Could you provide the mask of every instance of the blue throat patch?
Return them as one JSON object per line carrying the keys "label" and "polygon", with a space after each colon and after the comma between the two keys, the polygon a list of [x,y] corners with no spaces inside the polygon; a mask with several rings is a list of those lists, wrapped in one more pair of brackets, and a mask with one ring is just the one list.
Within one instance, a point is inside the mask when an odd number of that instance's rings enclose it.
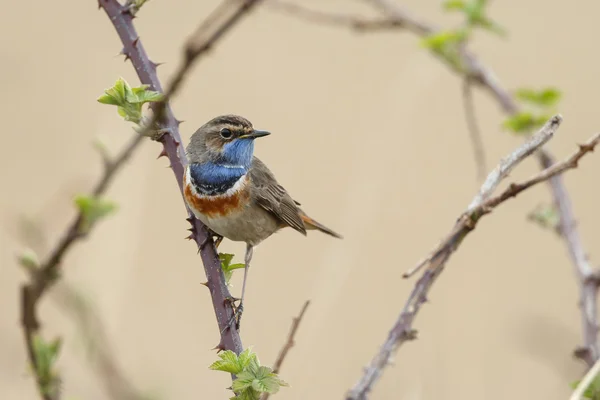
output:
{"label": "blue throat patch", "polygon": [[209,196],[221,195],[234,186],[237,181],[247,173],[246,168],[242,167],[232,167],[208,162],[201,164],[189,164],[190,172],[191,182],[199,193]]}

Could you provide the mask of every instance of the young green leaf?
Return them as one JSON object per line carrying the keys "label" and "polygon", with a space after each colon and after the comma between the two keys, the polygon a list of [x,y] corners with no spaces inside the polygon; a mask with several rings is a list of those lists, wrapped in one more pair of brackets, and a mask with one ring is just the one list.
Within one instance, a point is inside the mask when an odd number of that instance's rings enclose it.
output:
{"label": "young green leaf", "polygon": [[103,104],[116,105],[122,105],[126,103],[126,95],[127,89],[131,90],[127,82],[122,78],[118,78],[114,86],[110,88],[105,90],[105,94],[99,97],[97,101]]}
{"label": "young green leaf", "polygon": [[461,11],[465,10],[466,6],[466,2],[459,0],[449,0],[443,3],[443,7],[445,10],[452,11],[457,10]]}
{"label": "young green leaf", "polygon": [[26,270],[30,272],[33,272],[39,268],[39,260],[37,256],[33,250],[27,249],[21,253],[18,257],[18,261],[21,266]]}
{"label": "young green leaf", "polygon": [[42,391],[46,394],[52,396],[58,391],[59,387],[60,381],[54,367],[56,361],[61,347],[61,339],[58,338],[48,343],[43,340],[41,336],[37,335],[33,337],[33,348],[36,361],[36,365],[35,372],[40,384]]}
{"label": "young green leaf", "polygon": [[260,366],[254,374],[254,380],[252,381],[252,385],[253,389],[262,392],[266,392],[272,394],[274,394],[278,392],[281,386],[288,386],[288,384],[279,378],[276,374],[272,372],[272,369],[264,366]]}
{"label": "young green leaf", "polygon": [[232,390],[236,393],[240,393],[245,391],[252,387],[255,376],[249,371],[243,371],[237,374],[236,373],[236,378],[232,384]]}
{"label": "young green leaf", "polygon": [[233,352],[229,350],[225,350],[217,355],[222,359],[215,362],[209,366],[209,369],[214,370],[218,370],[227,372],[232,373],[237,375],[243,371],[243,367],[239,361],[238,356]]}
{"label": "young green leaf", "polygon": [[82,219],[79,229],[84,233],[90,229],[92,225],[104,217],[114,212],[117,208],[115,203],[92,196],[80,195],[75,198],[75,203],[81,213]]}
{"label": "young green leaf", "polygon": [[126,120],[139,124],[142,117],[142,106],[147,103],[151,102],[160,101],[164,98],[163,94],[159,92],[148,90],[149,85],[142,85],[138,87],[131,87],[123,78],[119,78],[113,87],[106,90],[104,95],[100,96],[97,100],[103,104],[115,105],[120,116]]}
{"label": "young green leaf", "polygon": [[221,262],[221,266],[224,274],[225,280],[227,285],[230,286],[230,280],[232,276],[235,269],[241,269],[245,267],[245,264],[241,263],[231,264],[231,262],[234,256],[233,254],[223,253],[219,253],[219,258]]}
{"label": "young green leaf", "polygon": [[563,94],[556,88],[550,87],[539,90],[536,90],[528,88],[522,88],[517,90],[515,94],[519,100],[543,107],[550,107],[556,105],[561,98]]}
{"label": "young green leaf", "polygon": [[504,128],[518,134],[530,133],[534,129],[543,126],[546,121],[551,117],[547,115],[534,115],[533,113],[524,111],[516,114],[506,119],[502,124]]}
{"label": "young green leaf", "polygon": [[468,31],[463,29],[448,31],[444,31],[427,36],[421,40],[422,45],[433,50],[441,51],[447,48],[447,46],[454,46],[464,40],[468,37]]}

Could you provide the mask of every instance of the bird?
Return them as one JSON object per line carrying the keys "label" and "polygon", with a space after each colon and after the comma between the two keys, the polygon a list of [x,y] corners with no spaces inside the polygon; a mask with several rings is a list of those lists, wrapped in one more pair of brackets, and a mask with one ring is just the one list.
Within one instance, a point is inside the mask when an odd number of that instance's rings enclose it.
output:
{"label": "bird", "polygon": [[188,161],[184,171],[184,199],[192,213],[207,227],[211,235],[217,237],[216,246],[220,244],[223,238],[247,244],[244,259],[245,265],[241,297],[233,318],[238,330],[245,295],[247,278],[254,247],[281,229],[289,227],[306,236],[308,230],[316,230],[342,240],[342,236],[309,216],[300,207],[300,203],[292,198],[285,188],[279,184],[274,175],[266,165],[254,155],[255,140],[270,135],[268,131],[254,129],[252,123],[247,119],[238,115],[228,114],[215,117],[200,127],[191,137],[186,149]]}

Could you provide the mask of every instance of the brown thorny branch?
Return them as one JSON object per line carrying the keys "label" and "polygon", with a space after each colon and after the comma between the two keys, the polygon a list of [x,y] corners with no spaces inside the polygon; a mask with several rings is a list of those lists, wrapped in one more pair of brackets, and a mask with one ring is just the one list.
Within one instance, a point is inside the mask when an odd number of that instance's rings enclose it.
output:
{"label": "brown thorny branch", "polygon": [[[34,347],[34,338],[40,328],[37,306],[40,299],[55,282],[60,273],[62,259],[74,243],[86,237],[89,231],[80,229],[84,217],[80,211],[75,217],[59,242],[46,259],[35,271],[31,272],[30,281],[21,287],[21,322],[29,361],[34,371],[38,368],[38,362]],[[238,353],[243,350],[239,335],[235,328],[226,329],[227,323],[233,314],[232,306],[225,299],[230,296],[220,267],[220,263],[214,244],[201,223],[195,219],[188,209],[188,219],[192,225],[192,237],[199,245],[208,243],[200,250],[219,327],[223,333],[217,349],[229,349]],[[185,48],[185,61],[178,70],[166,94],[168,99],[176,92],[189,69],[200,56],[205,53],[260,0],[244,0],[235,7],[229,7],[230,2],[224,1],[220,8],[206,20],[191,38]],[[152,90],[162,91],[156,72],[157,64],[150,61],[132,23],[133,17],[129,7],[122,5],[116,0],[99,0],[99,7],[104,9],[118,33],[124,45],[123,53],[127,59],[131,59],[142,83],[150,85]],[[156,117],[161,117],[160,121],[154,121],[161,129],[162,136],[155,138],[165,146],[161,155],[166,155],[170,159],[172,167],[181,190],[184,167],[187,162],[178,130],[179,121],[174,118],[169,106],[161,104],[152,104]],[[135,135],[115,158],[104,158],[104,173],[91,192],[95,196],[100,196],[104,194],[119,170],[144,139],[143,133]],[[43,383],[37,373],[35,375],[40,396],[45,400],[53,400],[59,396],[43,392]],[[201,36],[216,23],[216,18],[224,15],[227,10],[232,10],[208,36]]]}
{"label": "brown thorny branch", "polygon": [[[597,316],[597,290],[599,285],[598,274],[589,263],[576,227],[575,218],[567,191],[561,176],[554,176],[548,180],[560,219],[558,232],[564,241],[573,264],[580,288],[580,303],[583,329],[583,345],[575,351],[575,355],[586,363],[589,368],[600,355],[597,336],[598,329]],[[405,29],[420,37],[425,37],[441,32],[437,27],[422,20],[399,5],[389,0],[364,0],[379,10],[385,16],[377,19],[312,10],[299,5],[280,0],[272,0],[268,3],[275,9],[289,13],[312,22],[344,26],[363,31],[369,31],[394,28]],[[463,70],[450,65],[454,72],[462,76],[466,85],[477,85],[486,90],[498,103],[505,113],[513,115],[519,112],[519,107],[511,93],[502,86],[490,69],[481,63],[477,57],[466,46],[459,51]],[[535,153],[541,168],[545,169],[554,164],[554,158],[548,150],[542,149]],[[467,113],[472,112],[467,108]]]}
{"label": "brown thorny branch", "polygon": [[[148,131],[156,129],[159,133],[152,138],[162,143],[163,149],[160,156],[167,156],[181,192],[183,193],[183,175],[187,159],[178,128],[180,122],[175,117],[167,101],[177,92],[191,67],[204,55],[238,22],[258,4],[260,0],[225,1],[206,19],[189,39],[184,47],[183,60],[177,69],[166,91],[163,91],[156,72],[157,64],[150,60],[133,24],[133,16],[128,9],[116,0],[99,0],[99,7],[105,11],[118,34],[124,47],[122,52],[132,63],[141,82],[150,85],[150,89],[165,93],[165,101],[152,104],[153,117],[147,124],[142,135],[147,135]],[[190,210],[186,207],[189,221],[192,225],[190,238],[197,242],[207,278],[206,286],[209,288],[221,338],[215,349],[222,350],[227,349],[239,354],[243,349],[239,333],[235,327],[228,324],[234,314],[230,300],[231,296],[227,287],[214,243],[203,224],[193,216]]]}
{"label": "brown thorny branch", "polygon": [[[283,363],[288,353],[295,344],[295,336],[302,320],[310,303],[310,300],[307,300],[304,304],[298,316],[293,319],[287,339],[280,351],[280,352],[274,364],[273,368],[273,372],[277,374],[280,370]],[[268,392],[265,392],[261,395],[260,400],[266,400],[270,397]]]}

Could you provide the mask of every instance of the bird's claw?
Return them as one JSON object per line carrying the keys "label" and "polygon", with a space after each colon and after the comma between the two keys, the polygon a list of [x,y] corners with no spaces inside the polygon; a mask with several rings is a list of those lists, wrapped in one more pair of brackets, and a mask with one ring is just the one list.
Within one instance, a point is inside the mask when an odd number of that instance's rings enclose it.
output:
{"label": "bird's claw", "polygon": [[224,237],[212,231],[207,228],[207,234],[204,239],[202,243],[199,247],[200,250],[203,250],[205,246],[209,243],[210,240],[216,238],[215,242],[214,240],[215,248],[219,249],[218,248]]}
{"label": "bird's claw", "polygon": [[[226,325],[221,332],[221,335],[235,323],[236,330],[239,332],[241,319],[243,312],[244,308],[241,299],[230,296],[225,299],[225,301],[230,303],[234,311],[232,316],[229,320]],[[240,300],[240,304],[236,307],[235,303]]]}

